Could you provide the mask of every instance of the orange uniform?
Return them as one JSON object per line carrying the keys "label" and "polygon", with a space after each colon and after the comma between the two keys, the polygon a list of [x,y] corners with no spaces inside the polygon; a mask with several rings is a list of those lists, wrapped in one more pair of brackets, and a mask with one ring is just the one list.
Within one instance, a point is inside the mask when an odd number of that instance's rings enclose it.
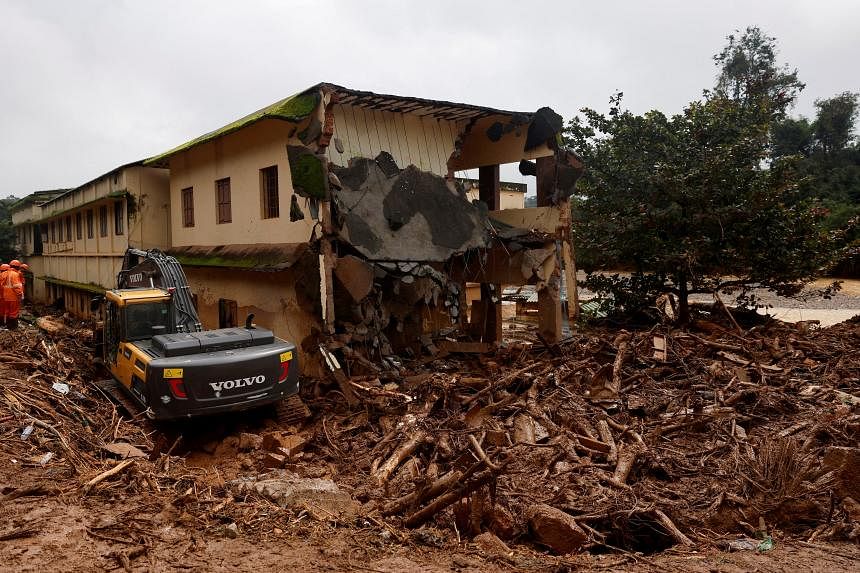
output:
{"label": "orange uniform", "polygon": [[23,298],[23,285],[20,272],[15,268],[10,268],[0,273],[0,288],[2,288],[3,312],[4,322],[8,328],[13,329],[17,328],[18,318],[20,307],[20,303]]}

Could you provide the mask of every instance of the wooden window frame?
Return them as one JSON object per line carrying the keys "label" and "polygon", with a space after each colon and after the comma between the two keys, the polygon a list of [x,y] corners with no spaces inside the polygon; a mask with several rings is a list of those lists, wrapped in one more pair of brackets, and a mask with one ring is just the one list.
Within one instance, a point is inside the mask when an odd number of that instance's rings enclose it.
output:
{"label": "wooden window frame", "polygon": [[75,216],[76,238],[78,240],[83,240],[83,218],[82,214],[79,210]]}
{"label": "wooden window frame", "polygon": [[124,202],[121,200],[115,202],[113,206],[114,214],[114,231],[116,236],[120,236],[124,235]]}
{"label": "wooden window frame", "polygon": [[279,199],[278,166],[276,165],[260,169],[261,208],[261,215],[263,219],[279,218]]}
{"label": "wooden window frame", "polygon": [[65,234],[66,242],[70,242],[72,239],[72,220],[70,215],[65,218]]}
{"label": "wooden window frame", "polygon": [[88,209],[86,213],[87,237],[89,240],[94,238],[94,209]]}
{"label": "wooden window frame", "polygon": [[186,228],[191,228],[195,226],[194,217],[194,206],[193,187],[188,187],[181,190],[181,202],[182,226]]}
{"label": "wooden window frame", "polygon": [[232,223],[231,192],[231,182],[229,177],[215,180],[216,210],[216,220],[218,224]]}
{"label": "wooden window frame", "polygon": [[108,237],[109,228],[108,225],[108,205],[101,205],[99,208],[99,236],[103,238],[104,237]]}

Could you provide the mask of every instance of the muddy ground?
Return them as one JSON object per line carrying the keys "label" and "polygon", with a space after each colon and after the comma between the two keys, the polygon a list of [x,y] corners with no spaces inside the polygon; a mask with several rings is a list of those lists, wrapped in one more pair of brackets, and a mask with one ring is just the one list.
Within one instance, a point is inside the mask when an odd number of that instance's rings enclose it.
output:
{"label": "muddy ground", "polygon": [[[54,336],[29,325],[18,333],[0,332],[0,569],[12,571],[264,571],[280,569],[308,571],[562,571],[579,569],[617,571],[853,571],[860,556],[858,515],[849,495],[857,488],[856,469],[834,461],[833,453],[855,452],[860,430],[857,397],[860,391],[860,321],[820,330],[745,321],[739,314],[739,333],[727,319],[712,317],[684,333],[661,325],[620,340],[617,331],[587,330],[555,348],[521,339],[498,355],[451,354],[368,375],[355,364],[349,373],[360,404],[349,409],[333,381],[306,381],[304,397],[313,414],[306,420],[279,421],[273,408],[157,429],[123,416],[91,384],[101,374],[87,364],[88,328],[71,322]],[[467,486],[482,474],[490,478],[415,526],[408,522],[440,498],[427,497],[390,512],[390,505],[457,471]],[[527,515],[537,504],[559,508],[577,521],[571,532],[586,532],[574,551],[563,551],[550,539],[543,539]],[[306,494],[296,504],[237,486],[237,480],[284,476],[303,483],[334,483],[339,493]],[[671,353],[663,361],[653,358],[652,335],[665,336]],[[629,473],[619,472],[618,457],[636,451]],[[382,469],[402,452],[408,452],[384,479]],[[616,396],[611,393],[615,364],[622,386]],[[409,449],[409,439],[419,432],[429,435]],[[303,443],[292,452],[289,439],[299,437]],[[58,383],[70,386],[66,395],[53,387]],[[657,518],[665,515],[677,534]]]}

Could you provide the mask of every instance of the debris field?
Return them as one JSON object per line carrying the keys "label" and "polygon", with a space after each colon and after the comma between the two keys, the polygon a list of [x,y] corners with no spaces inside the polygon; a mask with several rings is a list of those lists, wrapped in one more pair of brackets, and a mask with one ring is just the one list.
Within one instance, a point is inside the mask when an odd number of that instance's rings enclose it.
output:
{"label": "debris field", "polygon": [[481,345],[444,340],[429,345],[433,353],[410,361],[387,360],[384,365],[342,355],[337,378],[303,380],[302,398],[310,413],[298,406],[279,420],[267,409],[204,424],[192,422],[159,427],[123,415],[94,383],[102,374],[91,363],[89,328],[46,316],[14,333],[0,332],[0,549],[10,565],[25,569],[27,549],[49,533],[35,508],[42,502],[97,508],[81,528],[104,569],[154,567],[169,554],[173,564],[192,568],[204,546],[227,540],[309,540],[324,547],[335,531],[350,531],[350,547],[322,554],[343,569],[387,555],[445,550],[449,567],[533,569],[591,567],[608,559],[606,567],[628,565],[664,552],[769,550],[789,540],[816,546],[857,548],[860,526],[860,317],[826,329],[715,312],[701,314],[686,330],[663,325],[640,328],[583,327],[557,345],[547,345],[528,333],[488,354]]}

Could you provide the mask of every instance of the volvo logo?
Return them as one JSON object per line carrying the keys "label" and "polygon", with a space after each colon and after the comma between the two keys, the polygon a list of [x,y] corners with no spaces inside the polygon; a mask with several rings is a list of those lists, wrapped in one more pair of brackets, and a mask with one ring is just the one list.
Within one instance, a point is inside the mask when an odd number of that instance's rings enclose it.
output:
{"label": "volvo logo", "polygon": [[257,376],[239,379],[214,382],[209,383],[210,386],[217,395],[223,390],[230,390],[238,388],[247,387],[257,384],[264,384],[266,381],[266,376],[262,375],[257,375]]}

